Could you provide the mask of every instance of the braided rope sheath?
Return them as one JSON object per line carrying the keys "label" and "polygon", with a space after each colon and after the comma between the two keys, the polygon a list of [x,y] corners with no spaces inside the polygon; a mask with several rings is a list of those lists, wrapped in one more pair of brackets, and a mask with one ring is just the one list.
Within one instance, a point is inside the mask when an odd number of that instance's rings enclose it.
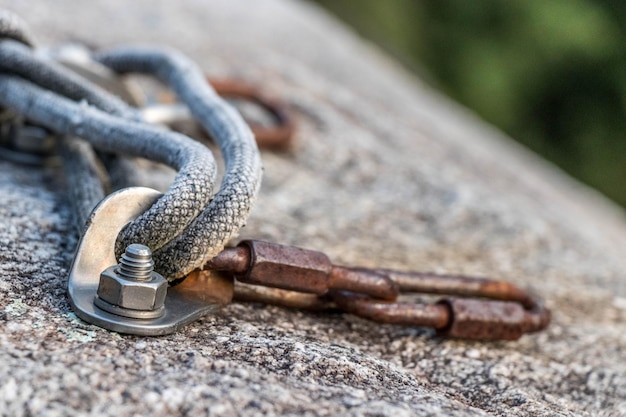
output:
{"label": "braided rope sheath", "polygon": [[[97,85],[68,70],[56,62],[37,56],[30,47],[22,43],[11,40],[0,41],[0,72],[6,72],[17,75],[47,89],[76,101],[84,101],[106,112],[137,121],[141,119],[139,111],[129,106],[119,98],[109,93]],[[137,174],[133,161],[125,156],[98,152],[98,156],[103,162],[110,174],[112,188],[117,189],[130,185]],[[96,196],[82,185],[81,179],[90,174],[93,169],[83,170],[77,169],[66,162],[65,167],[66,175],[71,183],[77,186],[69,189],[74,200],[82,200]],[[86,211],[76,212],[77,226],[82,229],[85,219],[100,200],[89,200],[79,205]],[[85,181],[93,184],[99,178],[95,177]],[[89,152],[81,146],[86,158],[96,160],[87,156]],[[78,162],[78,167],[85,168],[76,158],[71,160]],[[78,176],[79,180],[72,180],[73,176]],[[2,19],[0,15],[0,24]]]}
{"label": "braided rope sheath", "polygon": [[[153,247],[160,247],[181,233],[186,225],[202,212],[210,200],[216,171],[216,164],[209,149],[183,135],[154,126],[110,115],[85,103],[79,104],[35,85],[16,76],[0,74],[0,105],[8,107],[37,123],[63,135],[84,138],[97,148],[109,152],[123,153],[147,158],[171,166],[179,171],[171,187],[144,215],[142,234],[135,241]],[[174,274],[171,279],[178,278],[183,275]],[[187,265],[173,265],[183,268]],[[165,263],[169,260],[160,260]]]}
{"label": "braided rope sheath", "polygon": [[[167,276],[184,276],[216,256],[245,223],[260,187],[262,168],[259,152],[253,134],[239,113],[217,95],[197,66],[182,54],[172,50],[141,47],[119,49],[100,54],[94,58],[118,72],[140,72],[153,74],[170,86],[189,107],[194,116],[217,142],[225,161],[226,171],[220,188],[206,209],[179,235],[155,252],[155,264],[158,270]],[[145,228],[149,225],[142,219],[137,219],[122,234],[122,239],[118,240],[118,252],[131,241],[127,238],[136,234],[135,228]]]}
{"label": "braided rope sheath", "polygon": [[[171,86],[220,146],[227,170],[219,190],[211,201],[212,188],[216,174],[215,162],[209,150],[182,135],[141,123],[137,111],[92,83],[52,62],[36,57],[26,45],[30,45],[29,36],[16,16],[0,11],[0,104],[13,109],[29,119],[65,136],[84,138],[99,151],[131,154],[162,162],[180,170],[169,191],[145,213],[126,227],[117,238],[116,253],[121,253],[128,244],[139,242],[150,246],[155,252],[155,262],[160,271],[171,280],[180,278],[202,265],[222,250],[224,246],[244,225],[260,186],[262,168],[257,146],[252,133],[239,114],[216,94],[206,82],[200,69],[191,61],[175,51],[150,48],[129,48],[111,51],[98,56],[101,62],[120,72],[136,71],[153,74]],[[102,186],[98,186],[98,165],[91,149],[76,139],[65,139],[62,147],[66,160],[68,176],[76,199],[77,217],[82,219],[104,192]],[[81,101],[81,106],[70,100]]]}
{"label": "braided rope sheath", "polygon": [[66,177],[67,184],[72,196],[70,203],[72,204],[78,225],[82,227],[86,224],[92,210],[106,195],[108,177],[105,169],[97,158],[96,154],[88,142],[74,137],[67,137],[62,140],[60,145],[64,166],[67,172]]}
{"label": "braided rope sheath", "polygon": [[139,112],[115,96],[57,63],[48,59],[38,57],[31,48],[21,43],[11,40],[3,40],[0,44],[0,72],[5,72],[17,75],[38,85],[75,101],[85,101],[105,112],[134,120],[141,120]]}

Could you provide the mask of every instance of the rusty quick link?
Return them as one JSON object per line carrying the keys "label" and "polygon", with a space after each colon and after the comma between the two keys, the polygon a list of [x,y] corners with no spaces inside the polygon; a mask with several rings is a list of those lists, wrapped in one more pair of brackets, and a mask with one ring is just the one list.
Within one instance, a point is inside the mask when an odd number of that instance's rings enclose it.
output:
{"label": "rusty quick link", "polygon": [[240,80],[228,79],[213,79],[209,78],[208,80],[218,94],[226,98],[233,98],[247,100],[257,104],[269,112],[274,120],[274,124],[270,126],[266,126],[251,124],[250,127],[259,146],[268,149],[283,149],[291,143],[295,130],[295,123],[288,106],[281,100],[277,98],[271,97],[264,93],[257,87]]}
{"label": "rusty quick link", "polygon": [[371,270],[349,268],[333,265],[328,257],[320,252],[255,240],[247,240],[240,243],[238,247],[224,250],[205,265],[206,269],[225,271],[233,273],[239,282],[320,295],[326,294],[332,290],[341,290],[352,291],[373,296],[385,300],[394,300],[398,294],[398,286],[386,276]]}
{"label": "rusty quick link", "polygon": [[[295,123],[289,107],[284,101],[269,95],[259,88],[242,80],[234,79],[217,79],[207,78],[208,82],[221,97],[255,104],[270,116],[272,122],[266,125],[246,119],[259,147],[274,150],[282,150],[288,148],[291,143],[295,130]],[[186,106],[182,103],[175,102],[175,97],[164,94],[161,98],[165,103],[146,106],[141,109],[143,119],[152,123],[167,125],[177,130],[185,131],[189,130],[200,137],[207,137],[206,132],[200,129]],[[187,126],[191,121],[191,126]]]}
{"label": "rusty quick link", "polygon": [[[333,265],[327,256],[320,252],[256,240],[244,240],[237,247],[224,249],[203,268],[231,272],[239,284],[235,286],[235,300],[263,302],[295,308],[318,309],[337,307],[345,311],[377,322],[413,326],[434,327],[440,335],[466,339],[491,340],[514,340],[526,333],[542,330],[550,323],[550,313],[535,297],[518,287],[506,282],[463,276],[413,272],[403,272],[386,269],[349,268]],[[443,295],[451,296],[432,304],[397,302],[398,297],[404,293],[413,293]]]}

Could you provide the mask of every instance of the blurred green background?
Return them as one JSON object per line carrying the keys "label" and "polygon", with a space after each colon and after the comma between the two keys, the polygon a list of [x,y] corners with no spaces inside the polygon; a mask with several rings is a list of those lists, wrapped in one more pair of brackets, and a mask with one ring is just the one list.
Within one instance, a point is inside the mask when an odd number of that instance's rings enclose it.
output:
{"label": "blurred green background", "polygon": [[354,27],[358,32],[382,46],[425,80],[457,101],[472,109],[484,119],[500,128],[512,137],[555,163],[573,176],[597,189],[620,204],[626,206],[626,45],[626,1],[622,0],[469,0],[314,0]]}

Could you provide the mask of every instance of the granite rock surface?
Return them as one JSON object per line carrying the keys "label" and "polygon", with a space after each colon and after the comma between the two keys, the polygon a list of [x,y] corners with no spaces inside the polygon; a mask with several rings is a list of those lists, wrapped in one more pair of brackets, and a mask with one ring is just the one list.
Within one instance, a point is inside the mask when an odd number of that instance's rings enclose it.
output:
{"label": "granite rock surface", "polygon": [[[68,270],[77,238],[60,168],[33,168],[2,161],[0,169],[0,416],[119,416],[352,415],[357,416],[464,415],[525,416],[626,415],[626,217],[622,211],[431,90],[317,8],[301,1],[185,0],[175,2],[103,0],[85,2],[0,0],[0,6],[17,12],[30,23],[41,45],[76,40],[97,48],[130,43],[171,44],[195,58],[212,77],[241,77],[286,100],[294,108],[299,127],[293,148],[288,152],[263,152],[265,175],[259,201],[242,235],[325,250],[337,263],[465,273],[506,279],[539,292],[553,311],[553,323],[547,331],[523,337],[517,342],[484,343],[440,339],[430,329],[383,326],[345,315],[300,312],[259,305],[233,304],[171,336],[153,338],[118,335],[80,321],[72,312],[65,295]],[[145,177],[144,184],[166,189],[172,172],[162,169]]]}

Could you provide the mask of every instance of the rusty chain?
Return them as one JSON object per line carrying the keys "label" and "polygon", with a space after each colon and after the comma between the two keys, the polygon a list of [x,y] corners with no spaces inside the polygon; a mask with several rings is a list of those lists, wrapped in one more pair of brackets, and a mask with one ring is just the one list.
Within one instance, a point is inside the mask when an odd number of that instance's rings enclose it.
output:
{"label": "rusty chain", "polygon": [[[205,269],[223,271],[233,274],[237,282],[234,298],[241,301],[261,302],[293,308],[314,309],[338,308],[352,314],[381,323],[433,327],[441,335],[466,339],[491,340],[514,340],[526,333],[542,330],[550,323],[550,312],[539,300],[528,292],[508,282],[457,275],[448,275],[418,272],[405,272],[383,269],[352,268],[333,265],[327,256],[321,252],[255,240],[244,240],[236,247],[226,249],[206,264]],[[430,294],[448,296],[433,304],[399,302],[399,296],[407,293]]]}

